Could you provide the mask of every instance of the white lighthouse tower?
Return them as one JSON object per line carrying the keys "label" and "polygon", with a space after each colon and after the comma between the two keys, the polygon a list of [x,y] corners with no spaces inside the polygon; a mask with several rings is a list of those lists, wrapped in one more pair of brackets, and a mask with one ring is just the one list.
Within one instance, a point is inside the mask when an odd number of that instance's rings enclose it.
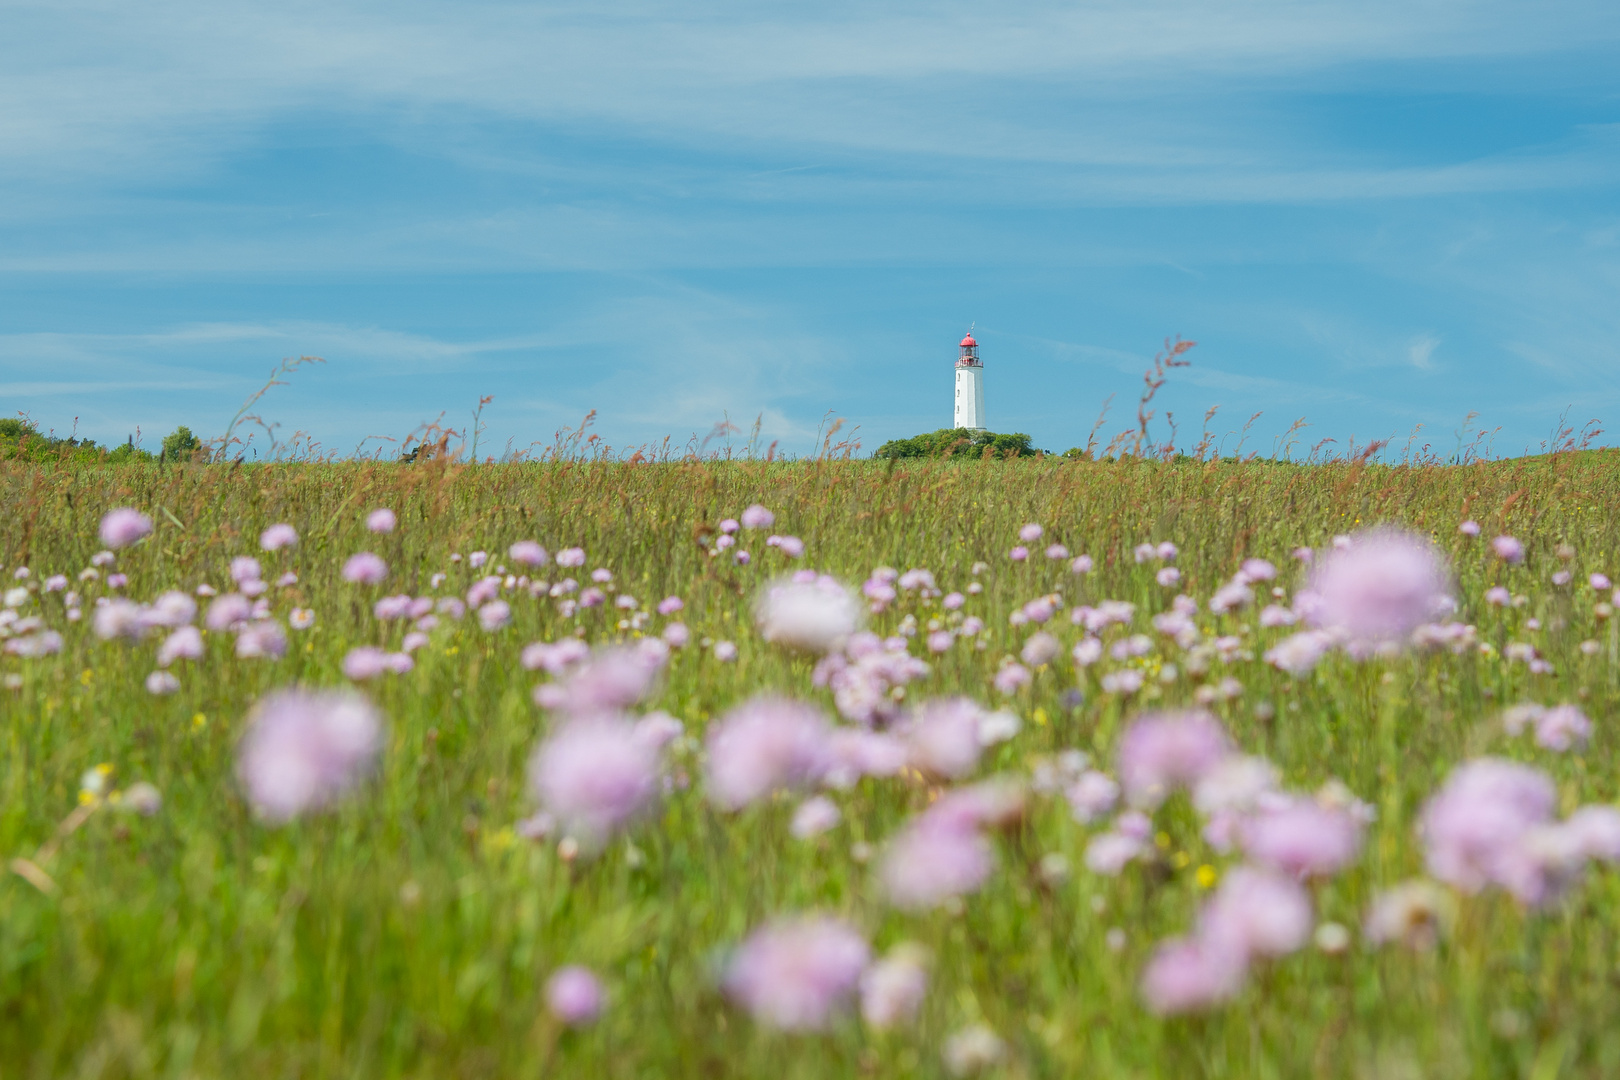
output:
{"label": "white lighthouse tower", "polygon": [[955,368],[955,383],[954,428],[965,428],[975,430],[985,430],[985,411],[983,389],[983,367],[978,355],[978,347],[971,331],[961,340],[959,354]]}

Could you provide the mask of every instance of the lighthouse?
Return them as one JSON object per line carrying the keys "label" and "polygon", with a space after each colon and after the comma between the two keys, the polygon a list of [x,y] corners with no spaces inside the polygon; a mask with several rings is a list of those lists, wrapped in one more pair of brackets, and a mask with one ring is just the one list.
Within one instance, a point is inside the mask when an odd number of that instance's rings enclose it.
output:
{"label": "lighthouse", "polygon": [[961,341],[955,367],[955,385],[954,428],[965,428],[975,430],[985,430],[985,413],[983,389],[983,367],[978,355],[978,346],[970,331]]}

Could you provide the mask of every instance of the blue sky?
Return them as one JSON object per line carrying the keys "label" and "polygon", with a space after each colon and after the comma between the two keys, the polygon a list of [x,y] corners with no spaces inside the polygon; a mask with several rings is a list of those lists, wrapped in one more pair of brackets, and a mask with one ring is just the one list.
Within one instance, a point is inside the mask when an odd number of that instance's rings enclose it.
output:
{"label": "blue sky", "polygon": [[1471,410],[1505,454],[1536,448],[1560,417],[1620,419],[1620,11],[1613,2],[1294,2],[521,4],[451,3],[0,2],[0,410],[115,442],[139,428],[149,444],[180,422],[214,435],[284,355],[325,357],[264,400],[265,414],[346,454],[367,436],[401,436],[441,415],[459,426],[487,394],[485,447],[542,442],[596,408],[598,431],[615,446],[704,433],[725,416],[803,453],[830,412],[857,426],[866,445],[948,424],[955,340],[975,321],[984,359],[989,423],[1057,451],[1082,442],[1112,393],[1111,431],[1131,416],[1142,370],[1164,338],[1178,333],[1201,343],[1161,396],[1189,443],[1212,405],[1219,437],[1259,412],[1245,449],[1264,449],[1303,416],[1302,444],[1393,437],[1450,451]]}

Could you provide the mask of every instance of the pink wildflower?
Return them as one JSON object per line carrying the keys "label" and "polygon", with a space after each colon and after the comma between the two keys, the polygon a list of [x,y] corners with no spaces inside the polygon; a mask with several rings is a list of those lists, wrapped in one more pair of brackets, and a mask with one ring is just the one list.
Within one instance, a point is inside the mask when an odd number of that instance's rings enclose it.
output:
{"label": "pink wildflower", "polygon": [[841,814],[836,804],[826,797],[818,795],[806,800],[795,811],[790,824],[790,833],[798,839],[808,839],[819,835],[836,826],[841,818]]}
{"label": "pink wildflower", "polygon": [[1491,545],[1497,557],[1506,562],[1513,564],[1522,562],[1526,553],[1522,543],[1514,537],[1507,535],[1501,535],[1491,540]]}
{"label": "pink wildflower", "polygon": [[575,965],[558,969],[546,983],[546,997],[548,1008],[557,1019],[569,1027],[586,1026],[597,1019],[602,1009],[604,995],[597,977],[587,968]]}
{"label": "pink wildflower", "polygon": [[1044,531],[1042,526],[1034,523],[1024,525],[1020,530],[1019,535],[1020,540],[1026,543],[1029,543],[1037,540],[1042,536]]}
{"label": "pink wildflower", "polygon": [[513,543],[509,548],[509,557],[516,563],[522,566],[536,567],[545,565],[549,560],[549,555],[545,548],[537,542],[532,540],[524,540]]}
{"label": "pink wildflower", "polygon": [[741,513],[741,525],[749,530],[770,528],[774,523],[775,517],[771,511],[759,504],[752,504]]}
{"label": "pink wildflower", "polygon": [[503,600],[491,600],[480,607],[477,612],[480,625],[485,631],[492,632],[503,627],[511,620],[511,607]]}
{"label": "pink wildflower", "polygon": [[1347,867],[1359,853],[1362,839],[1362,824],[1345,810],[1322,806],[1311,800],[1295,800],[1284,806],[1263,811],[1250,818],[1242,829],[1243,846],[1250,857],[1261,863],[1299,878],[1331,875]]}
{"label": "pink wildflower", "polygon": [[993,684],[997,690],[1004,694],[1011,694],[1030,682],[1032,677],[1028,669],[1017,663],[1009,663],[1002,667],[993,678]]}
{"label": "pink wildflower", "polygon": [[261,549],[267,551],[276,551],[296,545],[299,538],[296,530],[289,524],[282,523],[272,525],[263,531],[260,538]]}
{"label": "pink wildflower", "polygon": [[926,952],[920,946],[901,944],[892,949],[885,957],[869,966],[860,980],[861,1010],[863,1019],[875,1029],[884,1030],[916,1018],[926,993],[928,980]]}
{"label": "pink wildflower", "polygon": [[279,622],[272,620],[250,622],[239,627],[235,649],[237,658],[279,658],[285,654],[287,647],[287,638],[285,630]]}
{"label": "pink wildflower", "polygon": [[1216,766],[1230,752],[1230,744],[1219,722],[1212,714],[1199,710],[1145,714],[1134,721],[1121,738],[1117,752],[1118,774],[1130,803],[1139,806],[1156,806],[1176,787],[1190,787]]}
{"label": "pink wildflower", "polygon": [[237,772],[250,800],[263,818],[280,823],[331,803],[352,789],[372,767],[382,743],[382,718],[366,699],[347,691],[278,691],[261,700],[252,713],[238,751]]}
{"label": "pink wildflower", "polygon": [[786,1031],[824,1030],[853,997],[870,956],[869,946],[857,931],[844,922],[824,915],[776,921],[754,932],[729,960],[723,982],[727,994],[759,1022]]}
{"label": "pink wildflower", "polygon": [[248,599],[238,594],[230,593],[217,597],[211,601],[205,616],[205,624],[209,630],[220,631],[250,619],[252,612],[252,606]]}
{"label": "pink wildflower", "polygon": [[159,670],[151,672],[145,681],[146,688],[150,694],[157,696],[166,695],[176,691],[181,687],[178,678],[168,671]]}
{"label": "pink wildflower", "polygon": [[684,602],[680,596],[670,595],[658,603],[656,611],[660,616],[668,616],[684,609]]}
{"label": "pink wildflower", "polygon": [[378,508],[369,513],[366,519],[366,526],[368,530],[374,533],[384,534],[393,532],[397,524],[396,514],[391,509]]}
{"label": "pink wildflower", "polygon": [[160,646],[157,655],[157,662],[160,667],[167,667],[179,659],[194,660],[201,659],[204,654],[204,646],[199,630],[191,626],[182,626],[171,633]]}
{"label": "pink wildflower", "polygon": [[1037,632],[1028,639],[1022,649],[1020,655],[1025,664],[1035,667],[1050,663],[1061,653],[1062,647],[1057,638],[1045,632]]}
{"label": "pink wildflower", "polygon": [[662,658],[640,649],[624,648],[600,649],[585,663],[572,668],[563,680],[536,688],[534,698],[542,707],[576,716],[588,716],[625,709],[646,698],[652,690],[663,662]]}
{"label": "pink wildflower", "polygon": [[1472,538],[1476,537],[1481,533],[1481,528],[1479,524],[1472,520],[1465,520],[1458,526],[1458,532],[1462,535]]}
{"label": "pink wildflower", "polygon": [[370,646],[361,646],[350,650],[341,663],[341,669],[344,675],[351,680],[362,681],[378,677],[388,670],[387,655],[384,650]]}
{"label": "pink wildflower", "polygon": [[1297,951],[1309,941],[1313,920],[1309,896],[1295,880],[1264,870],[1240,866],[1226,876],[1202,915],[1199,937],[1247,957],[1276,957]]}
{"label": "pink wildflower", "polygon": [[733,709],[711,727],[708,736],[707,787],[710,798],[725,809],[737,810],[778,790],[802,789],[819,781],[833,763],[829,743],[831,728],[824,716],[812,706],[774,697],[757,697]]}
{"label": "pink wildflower", "polygon": [[596,848],[649,806],[660,790],[659,751],[653,743],[641,737],[632,723],[609,715],[568,722],[552,733],[537,750],[529,768],[531,788],[542,807],[567,829],[577,841]]}
{"label": "pink wildflower", "polygon": [[108,548],[115,549],[127,547],[153,532],[153,523],[149,517],[132,508],[119,508],[111,511],[103,518],[100,527],[100,538]]}
{"label": "pink wildflower", "polygon": [[1493,758],[1473,760],[1454,769],[1438,793],[1432,797],[1422,813],[1420,832],[1426,847],[1429,872],[1436,878],[1469,892],[1477,892],[1488,884],[1503,884],[1510,876],[1517,843],[1531,830],[1551,821],[1557,800],[1556,788],[1544,774],[1528,766]]}
{"label": "pink wildflower", "polygon": [[1158,1015],[1172,1015],[1205,1010],[1231,999],[1241,990],[1246,977],[1247,966],[1242,954],[1222,943],[1195,938],[1166,941],[1156,951],[1143,973],[1141,987],[1149,1008]]}
{"label": "pink wildflower", "polygon": [[586,558],[584,550],[579,547],[570,547],[558,551],[555,557],[556,564],[563,568],[576,568],[584,565]]}
{"label": "pink wildflower", "polygon": [[1022,545],[1018,545],[1013,547],[1009,552],[1008,557],[1013,561],[1021,562],[1027,560],[1029,553],[1027,548]]}
{"label": "pink wildflower", "polygon": [[1361,534],[1350,548],[1335,551],[1313,574],[1305,611],[1313,624],[1347,634],[1353,641],[1370,644],[1404,641],[1416,627],[1448,609],[1446,569],[1437,552],[1425,539],[1388,529]]}
{"label": "pink wildflower", "polygon": [[345,562],[341,572],[343,580],[356,583],[372,585],[379,584],[388,577],[388,566],[381,557],[369,552],[361,552],[352,556]]}
{"label": "pink wildflower", "polygon": [[949,898],[975,891],[983,885],[995,863],[989,842],[975,829],[925,812],[910,823],[891,843],[883,861],[881,876],[890,901],[899,907],[916,910],[932,907]]}
{"label": "pink wildflower", "polygon": [[966,698],[947,698],[924,703],[905,731],[909,759],[913,767],[926,774],[943,779],[959,779],[968,775],[976,768],[982,751],[979,733],[983,710]]}
{"label": "pink wildflower", "polygon": [[836,649],[860,627],[861,609],[852,593],[830,576],[822,575],[809,584],[780,579],[764,588],[755,605],[755,619],[763,637],[768,641],[816,653],[827,653]]}

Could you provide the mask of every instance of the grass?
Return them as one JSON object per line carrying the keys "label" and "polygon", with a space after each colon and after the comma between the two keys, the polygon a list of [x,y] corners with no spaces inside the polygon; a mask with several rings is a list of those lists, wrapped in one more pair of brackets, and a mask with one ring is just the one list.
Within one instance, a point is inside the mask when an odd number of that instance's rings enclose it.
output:
{"label": "grass", "polygon": [[[353,645],[398,645],[369,608],[385,592],[463,591],[477,575],[448,556],[534,538],[554,549],[578,543],[644,606],[679,593],[694,644],[675,653],[656,702],[699,735],[709,719],[764,688],[832,704],[810,684],[811,663],[768,646],[750,626],[753,593],[786,559],[757,542],[748,568],[705,553],[713,525],[759,501],[808,546],[803,562],[856,584],[878,565],[931,568],[945,590],[984,582],[966,610],[987,620],[984,650],[959,643],[910,692],[1009,703],[1026,723],[979,771],[1025,773],[1038,758],[1074,746],[1106,764],[1121,726],[1138,709],[1189,703],[1201,679],[1187,672],[1123,702],[1063,658],[1007,700],[989,679],[1027,634],[1007,620],[1028,599],[1059,588],[1069,605],[1115,597],[1139,605],[1138,628],[1171,597],[1130,554],[1140,540],[1175,540],[1187,593],[1206,599],[1248,555],[1271,558],[1294,586],[1291,549],[1383,521],[1431,534],[1452,559],[1461,612],[1496,654],[1435,652],[1357,663],[1337,654],[1298,680],[1257,658],[1284,630],[1257,629],[1253,612],[1198,617],[1206,632],[1244,635],[1244,654],[1204,678],[1237,677],[1243,695],[1214,707],[1243,749],[1271,757],[1293,788],[1339,778],[1381,812],[1357,866],[1314,890],[1318,917],[1356,929],[1374,891],[1423,871],[1413,823],[1424,800],[1459,761],[1488,752],[1529,760],[1554,776],[1565,804],[1616,799],[1616,636],[1583,583],[1589,571],[1620,571],[1616,457],[1593,452],[1452,467],[1052,461],[460,465],[0,466],[0,561],[32,568],[31,584],[89,566],[102,513],[127,504],[151,514],[156,532],[117,559],[133,598],[227,580],[232,555],[258,554],[269,577],[291,568],[300,584],[271,594],[279,615],[296,604],[317,612],[281,660],[237,660],[221,633],[168,697],[145,692],[155,646],[97,640],[84,622],[65,623],[60,594],[35,593],[23,605],[66,636],[59,656],[0,659],[0,856],[35,858],[79,805],[82,774],[106,763],[113,789],[145,779],[163,791],[164,808],[150,819],[100,808],[40,860],[54,891],[11,873],[0,879],[0,1077],[796,1077],[941,1075],[944,1039],[971,1023],[989,1025],[1008,1047],[999,1075],[1125,1077],[1552,1077],[1620,1074],[1619,878],[1597,869],[1557,908],[1529,914],[1498,893],[1462,898],[1454,929],[1435,951],[1311,949],[1264,966],[1235,1004],[1200,1017],[1159,1020],[1141,1005],[1136,978],[1158,941],[1186,930],[1203,895],[1195,869],[1233,863],[1205,848],[1190,807],[1176,799],[1158,813],[1160,857],[1108,879],[1083,868],[1088,837],[1061,799],[1036,798],[1023,829],[998,841],[999,872],[959,907],[916,916],[886,906],[863,859],[936,794],[922,782],[869,780],[837,797],[844,823],[810,842],[789,836],[790,800],[723,815],[706,802],[694,751],[672,766],[693,781],[597,858],[570,861],[512,831],[532,810],[524,765],[546,726],[517,657],[524,644],[584,630],[592,642],[627,636],[611,606],[562,619],[552,601],[515,597],[512,625],[488,634],[471,618],[436,630],[410,673],[366,684],[390,725],[376,779],[339,809],[275,829],[256,820],[234,781],[234,748],[250,705],[273,687],[342,684],[339,662]],[[906,939],[932,951],[932,984],[917,1027],[878,1033],[852,1019],[823,1035],[787,1036],[760,1029],[715,989],[723,951],[771,915],[817,908],[843,914],[883,949]],[[1597,728],[1587,751],[1555,756],[1491,727],[1503,705],[1578,701]],[[544,1009],[544,980],[563,963],[586,963],[604,977],[611,1003],[596,1026],[563,1030]],[[1038,556],[1022,566],[1005,555],[1029,520],[1098,565],[1084,578]],[[1465,516],[1526,541],[1526,564],[1507,570],[1455,530]],[[340,582],[343,558],[376,549],[394,570],[382,589]],[[1539,677],[1499,655],[1507,642],[1531,641],[1555,670]],[[284,520],[304,537],[292,552],[259,553],[258,532]],[[942,613],[905,599],[871,624],[882,632]],[[392,536],[366,534],[363,514],[380,505],[400,514]],[[1575,586],[1550,585],[1560,543],[1574,548]],[[1520,607],[1487,608],[1482,593],[1499,582],[1528,599]],[[700,639],[735,641],[736,663],[714,661]],[[1039,870],[1053,852],[1074,869],[1063,881]],[[1178,651],[1162,639],[1146,662],[1150,675]],[[1061,617],[1049,625],[1070,645],[1080,633]],[[89,602],[106,584],[73,582]]]}

